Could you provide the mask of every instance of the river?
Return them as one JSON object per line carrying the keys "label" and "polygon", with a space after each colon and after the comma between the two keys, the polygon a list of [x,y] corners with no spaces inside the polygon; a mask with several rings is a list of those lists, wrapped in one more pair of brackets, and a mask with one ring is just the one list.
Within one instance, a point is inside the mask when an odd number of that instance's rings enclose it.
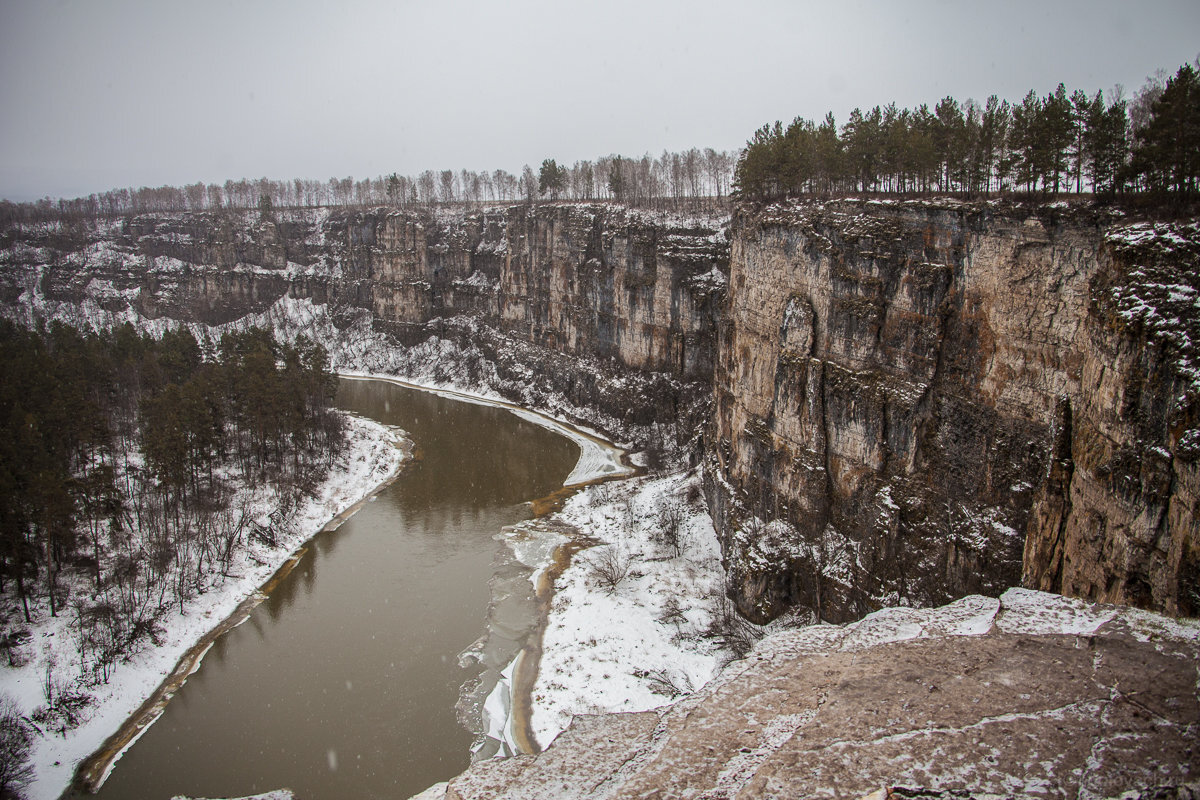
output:
{"label": "river", "polygon": [[160,719],[122,757],[97,796],[108,800],[168,798],[175,794],[229,798],[287,786],[306,800],[342,798],[404,798],[466,768],[473,736],[456,722],[455,707],[461,685],[479,671],[460,667],[457,656],[483,634],[493,578],[511,581],[512,565],[495,534],[531,515],[529,501],[557,490],[575,465],[580,448],[568,439],[502,409],[459,402],[384,382],[342,379],[337,398],[338,407],[406,430],[414,441],[416,457],[398,479],[338,529],[315,537],[300,563],[242,625],[218,640],[197,672],[175,696]]}

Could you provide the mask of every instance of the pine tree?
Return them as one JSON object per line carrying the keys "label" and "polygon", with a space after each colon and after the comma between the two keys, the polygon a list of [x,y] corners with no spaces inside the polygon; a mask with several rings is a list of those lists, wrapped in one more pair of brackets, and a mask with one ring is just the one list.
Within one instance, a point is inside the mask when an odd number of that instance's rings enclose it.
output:
{"label": "pine tree", "polygon": [[549,194],[552,200],[557,200],[565,186],[567,176],[565,168],[559,167],[554,159],[547,159],[542,162],[539,174],[539,194],[545,195]]}
{"label": "pine tree", "polygon": [[1111,194],[1118,188],[1120,177],[1126,165],[1128,154],[1126,103],[1119,98],[1106,108],[1102,92],[1098,92],[1089,103],[1086,122],[1085,147],[1088,176],[1092,183],[1094,191],[1099,194]]}
{"label": "pine tree", "polygon": [[1082,189],[1083,178],[1089,155],[1086,144],[1087,138],[1088,123],[1091,117],[1092,101],[1083,90],[1077,90],[1070,95],[1073,134],[1069,152],[1071,167],[1075,180],[1075,193],[1081,193]]}
{"label": "pine tree", "polygon": [[1196,195],[1200,178],[1200,79],[1191,64],[1184,64],[1168,82],[1161,95],[1151,106],[1151,115],[1148,124],[1137,133],[1137,142],[1134,149],[1133,170],[1152,189],[1186,195]]}
{"label": "pine tree", "polygon": [[619,155],[611,161],[608,179],[608,188],[614,199],[620,203],[625,202],[626,198],[627,183],[625,173],[625,162]]}
{"label": "pine tree", "polygon": [[1053,94],[1047,96],[1043,102],[1038,126],[1040,161],[1043,173],[1043,189],[1048,179],[1053,193],[1059,193],[1061,180],[1068,171],[1068,152],[1074,139],[1074,120],[1070,98],[1068,97],[1064,84],[1060,83]]}
{"label": "pine tree", "polygon": [[1013,108],[1010,141],[1011,145],[1014,182],[1018,185],[1024,185],[1027,191],[1032,191],[1041,175],[1041,163],[1038,157],[1039,120],[1041,116],[1041,102],[1034,91],[1029,91],[1020,105]]}

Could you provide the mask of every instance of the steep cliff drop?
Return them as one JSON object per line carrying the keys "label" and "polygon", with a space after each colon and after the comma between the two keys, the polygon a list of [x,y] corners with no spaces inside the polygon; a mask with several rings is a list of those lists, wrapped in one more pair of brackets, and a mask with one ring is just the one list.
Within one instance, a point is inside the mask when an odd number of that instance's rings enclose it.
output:
{"label": "steep cliff drop", "polygon": [[822,620],[845,621],[890,604],[936,605],[970,593],[994,594],[1019,583],[1094,599],[1195,615],[1200,538],[1193,510],[1197,500],[1194,336],[1198,274],[1195,225],[1130,226],[1115,212],[1055,204],[1031,206],[946,201],[843,201],[743,209],[734,217],[729,312],[722,324],[714,382],[715,416],[708,452],[710,502],[724,545],[732,590],[743,614],[763,622],[798,604]]}
{"label": "steep cliff drop", "polygon": [[[1197,626],[1135,611],[1009,588],[1017,585],[1191,617],[1200,612],[1200,225],[1127,221],[1118,211],[1059,203],[841,200],[739,209],[733,219],[649,214],[599,204],[428,211],[396,210],[146,215],[81,227],[58,223],[6,230],[0,252],[0,305],[8,317],[104,325],[133,322],[141,328],[264,325],[324,342],[336,366],[471,387],[588,423],[656,458],[703,461],[708,504],[721,542],[729,592],[745,615],[761,623],[796,609],[794,620],[861,623],[778,630],[709,686],[664,711],[582,718],[542,755],[481,764],[426,796],[611,797],[664,795],[870,797],[1194,797],[1197,793]],[[964,597],[947,608],[920,611],[881,606],[940,604]]]}

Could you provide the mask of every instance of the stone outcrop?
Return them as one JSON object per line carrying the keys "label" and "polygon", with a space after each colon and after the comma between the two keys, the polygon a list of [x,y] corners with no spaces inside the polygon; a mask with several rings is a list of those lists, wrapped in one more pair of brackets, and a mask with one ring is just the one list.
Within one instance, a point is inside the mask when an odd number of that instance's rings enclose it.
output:
{"label": "stone outcrop", "polygon": [[1026,590],[1011,590],[998,599],[971,596],[939,609],[885,609],[851,625],[781,630],[765,638],[744,661],[734,663],[711,685],[668,708],[635,714],[580,717],[543,754],[482,762],[421,798],[522,798],[747,798],[756,797],[853,798],[872,797],[1041,798],[1192,797],[1200,790],[1200,698],[1197,687],[1200,628],[1141,611],[1096,605]]}
{"label": "stone outcrop", "polygon": [[[1188,368],[1174,340],[1149,337],[1118,305],[1149,283],[1120,244],[1120,222],[1099,212],[1055,206],[1019,207],[992,203],[843,201],[741,210],[734,221],[729,312],[722,324],[714,384],[715,421],[708,450],[710,504],[723,537],[731,584],[741,612],[762,622],[799,603],[826,620],[847,620],[900,600],[927,606],[975,592],[995,594],[1025,577],[1030,586],[1195,615],[1197,545],[1195,473],[1186,446],[1196,424]],[[1179,245],[1158,259],[1183,284],[1196,282],[1195,245]]]}

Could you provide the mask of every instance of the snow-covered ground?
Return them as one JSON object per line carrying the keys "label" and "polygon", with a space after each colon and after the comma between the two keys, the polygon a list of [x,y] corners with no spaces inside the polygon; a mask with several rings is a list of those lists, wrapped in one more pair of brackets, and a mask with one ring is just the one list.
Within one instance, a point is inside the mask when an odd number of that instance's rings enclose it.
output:
{"label": "snow-covered ground", "polygon": [[[71,781],[77,764],[102,746],[156,689],[181,659],[209,632],[237,610],[244,599],[259,595],[259,587],[284,565],[302,544],[325,527],[331,519],[349,509],[395,475],[403,461],[403,432],[366,420],[351,417],[348,445],[323,484],[297,508],[288,527],[281,531],[274,549],[256,541],[237,555],[222,584],[190,600],[182,614],[172,611],[161,619],[163,626],[154,647],[144,647],[124,662],[116,664],[108,682],[88,689],[91,702],[80,711],[81,723],[63,731],[41,730],[34,738],[31,761],[36,774],[26,793],[30,800],[50,800],[59,796]],[[44,686],[49,678],[58,686],[68,686],[80,672],[80,659],[70,627],[70,613],[54,617],[40,613],[30,629],[32,640],[20,648],[24,663],[19,667],[0,667],[0,694],[11,697],[26,718],[46,703]],[[267,524],[274,496],[262,491],[255,499],[259,521]]]}
{"label": "snow-covered ground", "polygon": [[[568,725],[574,714],[645,710],[663,705],[706,684],[730,656],[712,639],[705,637],[724,592],[719,546],[711,521],[700,499],[698,475],[693,471],[592,485],[573,496],[556,516],[598,544],[579,553],[559,578],[543,640],[543,653],[532,699],[532,725],[538,744],[544,748]],[[628,566],[628,575],[609,590],[596,571],[611,556],[617,568]],[[669,508],[678,509],[679,555],[664,539]]]}

